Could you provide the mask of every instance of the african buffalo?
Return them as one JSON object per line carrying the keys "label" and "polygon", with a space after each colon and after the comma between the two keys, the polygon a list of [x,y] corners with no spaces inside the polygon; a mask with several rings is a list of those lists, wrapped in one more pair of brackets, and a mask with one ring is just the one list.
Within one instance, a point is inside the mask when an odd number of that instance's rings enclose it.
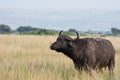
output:
{"label": "african buffalo", "polygon": [[62,31],[60,31],[59,35],[56,41],[57,42],[52,43],[50,47],[53,51],[54,50],[58,52],[61,52],[72,59],[74,63],[76,69],[82,70],[85,69],[97,69],[95,68],[101,69],[105,67],[108,67],[109,70],[113,72],[113,69],[115,65],[115,50],[113,46],[110,41],[105,39],[99,38],[79,38],[79,35],[76,31],[77,37],[78,38],[72,38],[66,35],[61,35]]}

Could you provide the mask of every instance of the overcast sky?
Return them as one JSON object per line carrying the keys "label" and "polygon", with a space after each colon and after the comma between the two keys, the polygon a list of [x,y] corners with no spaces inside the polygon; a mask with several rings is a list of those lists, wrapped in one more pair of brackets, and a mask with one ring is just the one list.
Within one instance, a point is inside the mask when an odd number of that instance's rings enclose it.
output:
{"label": "overcast sky", "polygon": [[116,10],[120,9],[120,0],[0,0],[0,8],[13,8],[28,9],[58,9],[56,10],[60,9],[58,10],[62,9],[60,10],[66,9],[64,10],[68,9],[66,10],[74,9],[78,9],[76,10],[81,9],[111,9],[113,10],[118,9]]}
{"label": "overcast sky", "polygon": [[[0,12],[1,10],[0,17],[0,24],[6,24],[10,25],[13,29],[17,28],[18,26],[25,25],[29,25],[39,27],[41,28],[41,25],[43,26],[42,28],[49,28],[53,27],[53,29],[57,29],[58,27],[61,29],[77,28],[86,30],[90,29],[95,30],[99,29],[102,30],[105,28],[108,30],[112,27],[119,27],[120,23],[120,0],[0,0]],[[83,28],[81,27],[82,25],[83,27]],[[98,27],[102,26],[101,27],[101,28]],[[116,25],[118,26],[113,26]],[[59,27],[60,26],[62,27]]]}

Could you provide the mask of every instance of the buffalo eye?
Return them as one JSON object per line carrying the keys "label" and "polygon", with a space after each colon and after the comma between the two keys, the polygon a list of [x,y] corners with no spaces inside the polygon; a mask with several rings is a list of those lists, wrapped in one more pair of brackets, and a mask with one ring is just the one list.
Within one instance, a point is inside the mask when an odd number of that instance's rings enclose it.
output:
{"label": "buffalo eye", "polygon": [[67,45],[70,50],[73,50],[73,45],[70,41]]}
{"label": "buffalo eye", "polygon": [[57,41],[62,41],[62,39],[61,38],[57,38]]}

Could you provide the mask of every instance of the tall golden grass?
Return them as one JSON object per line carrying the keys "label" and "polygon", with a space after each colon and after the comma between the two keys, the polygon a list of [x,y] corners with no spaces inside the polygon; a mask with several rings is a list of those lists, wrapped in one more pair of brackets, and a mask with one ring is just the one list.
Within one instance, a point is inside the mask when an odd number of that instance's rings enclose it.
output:
{"label": "tall golden grass", "polygon": [[[60,53],[54,52],[56,51],[51,51],[49,47],[52,42],[55,41],[55,40],[57,36],[44,36],[26,35],[0,35],[0,80],[109,80],[109,74],[107,69],[105,69],[104,68],[103,73],[98,71],[93,71],[93,74],[91,75],[85,72],[84,71],[80,73],[74,69],[74,65],[72,61],[72,60]],[[113,43],[113,44],[116,50],[116,59],[115,72],[115,76],[116,80],[120,80],[120,37],[104,37],[109,40]]]}

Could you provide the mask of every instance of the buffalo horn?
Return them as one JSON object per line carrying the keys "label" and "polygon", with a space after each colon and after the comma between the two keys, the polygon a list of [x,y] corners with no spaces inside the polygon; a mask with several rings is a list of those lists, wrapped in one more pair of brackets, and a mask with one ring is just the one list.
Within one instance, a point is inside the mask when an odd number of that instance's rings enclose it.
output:
{"label": "buffalo horn", "polygon": [[59,33],[59,37],[60,36],[63,31],[60,31]]}
{"label": "buffalo horn", "polygon": [[75,31],[75,32],[77,35],[76,41],[78,38],[79,40],[79,36],[78,32]]}

